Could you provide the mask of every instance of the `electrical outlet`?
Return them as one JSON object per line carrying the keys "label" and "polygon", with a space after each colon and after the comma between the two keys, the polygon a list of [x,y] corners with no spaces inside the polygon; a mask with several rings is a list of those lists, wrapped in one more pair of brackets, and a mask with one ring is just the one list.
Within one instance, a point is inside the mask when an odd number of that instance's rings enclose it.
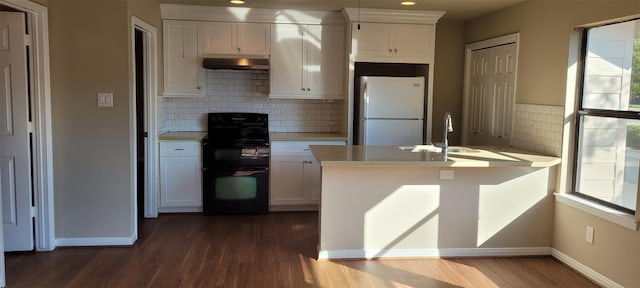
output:
{"label": "electrical outlet", "polygon": [[594,238],[594,228],[590,226],[587,226],[586,229],[586,236],[585,241],[588,243],[593,244]]}
{"label": "electrical outlet", "polygon": [[453,180],[454,178],[454,171],[452,170],[440,170],[440,179],[443,180]]}

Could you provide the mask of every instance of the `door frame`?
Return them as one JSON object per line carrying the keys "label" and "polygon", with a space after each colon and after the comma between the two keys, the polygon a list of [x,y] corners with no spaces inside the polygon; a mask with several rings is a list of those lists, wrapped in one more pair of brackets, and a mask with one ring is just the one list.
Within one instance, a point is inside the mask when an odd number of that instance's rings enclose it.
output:
{"label": "door frame", "polygon": [[0,4],[26,13],[30,25],[29,30],[31,36],[31,71],[30,75],[32,86],[33,99],[32,106],[33,116],[32,120],[33,138],[33,188],[35,208],[35,223],[34,231],[36,251],[51,251],[55,249],[54,187],[53,182],[52,141],[50,72],[48,22],[48,11],[46,7],[28,0],[0,0]]}
{"label": "door frame", "polygon": [[[519,33],[510,34],[489,39],[468,44],[465,47],[464,77],[463,96],[463,117],[461,141],[463,145],[467,145],[469,140],[467,135],[467,131],[471,125],[470,112],[470,96],[471,68],[471,53],[476,50],[484,49],[507,44],[514,43],[516,44],[516,50],[519,54]],[[513,105],[515,106],[517,93],[517,60],[519,55],[516,56],[516,67],[514,87],[514,101]],[[513,129],[513,125],[510,129]]]}
{"label": "door frame", "polygon": [[157,75],[157,28],[132,15],[130,30],[131,43],[129,53],[129,57],[131,65],[131,87],[129,103],[130,111],[130,145],[131,163],[130,163],[132,179],[131,185],[133,209],[132,220],[135,233],[137,233],[138,226],[137,215],[137,149],[136,108],[135,53],[135,29],[142,31],[144,35],[145,47],[145,71],[147,71],[145,79],[144,112],[145,128],[148,134],[145,145],[145,163],[144,208],[144,218],[154,218],[158,217],[158,196],[156,192],[158,185],[158,157],[157,148],[156,115]]}

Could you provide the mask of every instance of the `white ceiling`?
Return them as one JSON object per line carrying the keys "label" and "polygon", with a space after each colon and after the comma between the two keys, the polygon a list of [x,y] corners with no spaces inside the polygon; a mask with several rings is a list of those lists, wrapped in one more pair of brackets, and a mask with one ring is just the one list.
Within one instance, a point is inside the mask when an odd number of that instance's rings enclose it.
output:
{"label": "white ceiling", "polygon": [[[367,8],[407,10],[421,10],[446,11],[444,18],[451,19],[465,20],[472,19],[522,2],[526,0],[413,0],[417,4],[409,8],[400,5],[401,0],[246,0],[246,4],[241,7],[258,8],[281,9],[315,10],[330,11],[339,11],[345,7],[358,7]],[[193,5],[224,6],[222,7],[234,6],[226,0],[160,0],[161,3],[165,3]]]}

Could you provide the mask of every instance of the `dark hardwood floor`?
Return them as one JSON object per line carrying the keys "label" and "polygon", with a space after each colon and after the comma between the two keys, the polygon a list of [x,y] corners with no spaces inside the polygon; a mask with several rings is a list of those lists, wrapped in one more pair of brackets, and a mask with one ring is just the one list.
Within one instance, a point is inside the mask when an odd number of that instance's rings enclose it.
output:
{"label": "dark hardwood floor", "polygon": [[565,265],[550,257],[500,258],[467,258],[361,261],[316,261],[318,221],[317,213],[274,213],[263,215],[204,216],[183,214],[162,215],[157,219],[146,219],[140,222],[141,237],[133,247],[60,248],[53,252],[27,253],[6,253],[7,287],[599,287]]}

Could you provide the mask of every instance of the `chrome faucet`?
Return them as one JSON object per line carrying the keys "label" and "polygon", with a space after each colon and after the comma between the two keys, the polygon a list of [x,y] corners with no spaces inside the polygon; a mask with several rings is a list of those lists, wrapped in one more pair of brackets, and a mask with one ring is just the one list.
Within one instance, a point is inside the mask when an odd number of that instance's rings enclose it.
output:
{"label": "chrome faucet", "polygon": [[450,112],[446,112],[444,116],[444,128],[443,132],[442,151],[443,155],[444,153],[445,161],[446,161],[448,154],[448,134],[453,131],[453,127],[452,123],[451,114]]}

